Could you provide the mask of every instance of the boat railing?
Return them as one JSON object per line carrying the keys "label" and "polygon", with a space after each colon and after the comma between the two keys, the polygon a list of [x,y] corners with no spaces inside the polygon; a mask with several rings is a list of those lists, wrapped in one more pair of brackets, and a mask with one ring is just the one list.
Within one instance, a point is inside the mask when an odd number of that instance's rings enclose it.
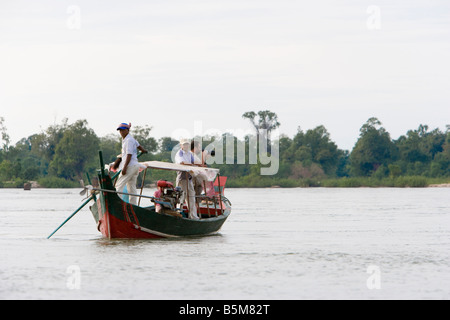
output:
{"label": "boat railing", "polygon": [[[219,197],[215,195],[211,196],[203,195],[197,195],[196,197],[195,195],[196,201],[196,203],[198,208],[202,208],[201,204],[206,204],[207,211],[208,217],[211,217],[211,212],[212,208],[210,207],[214,206],[214,216],[218,217],[218,204],[220,209],[220,214],[223,214],[223,205],[220,198]],[[199,216],[201,217],[201,213]]]}

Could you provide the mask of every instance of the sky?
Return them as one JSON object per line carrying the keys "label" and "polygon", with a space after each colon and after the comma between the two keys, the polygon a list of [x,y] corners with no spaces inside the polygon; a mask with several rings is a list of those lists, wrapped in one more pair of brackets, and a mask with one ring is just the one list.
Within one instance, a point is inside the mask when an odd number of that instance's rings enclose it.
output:
{"label": "sky", "polygon": [[13,143],[61,122],[66,117],[70,123],[86,118],[90,127],[100,136],[116,133],[117,123],[131,122],[133,126],[151,126],[153,137],[173,136],[181,130],[194,134],[200,122],[203,133],[213,129],[219,132],[250,130],[252,125],[241,115],[247,111],[271,110],[277,114],[280,122],[279,132],[293,138],[299,127],[305,131],[323,124],[340,149],[351,150],[359,136],[359,129],[371,117],[377,117],[394,139],[423,124],[444,131],[450,120],[450,2],[446,0],[372,1],[328,0],[306,1],[282,0],[232,0],[220,1],[154,0],[106,1],[69,0],[1,0],[0,5],[0,113]]}

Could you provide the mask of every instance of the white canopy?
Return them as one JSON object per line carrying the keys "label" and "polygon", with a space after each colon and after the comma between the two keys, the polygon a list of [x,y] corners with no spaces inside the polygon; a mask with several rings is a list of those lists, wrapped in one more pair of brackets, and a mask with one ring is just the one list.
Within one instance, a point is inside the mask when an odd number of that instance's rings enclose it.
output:
{"label": "white canopy", "polygon": [[209,181],[214,181],[216,177],[219,173],[219,169],[210,168],[206,167],[201,167],[188,165],[178,164],[168,162],[156,161],[147,161],[138,163],[145,168],[150,168],[167,170],[187,172],[195,177],[200,175]]}

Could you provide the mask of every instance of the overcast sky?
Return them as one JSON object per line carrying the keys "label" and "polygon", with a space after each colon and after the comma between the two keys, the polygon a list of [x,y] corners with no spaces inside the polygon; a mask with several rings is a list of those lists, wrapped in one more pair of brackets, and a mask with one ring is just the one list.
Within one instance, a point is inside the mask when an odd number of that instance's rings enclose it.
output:
{"label": "overcast sky", "polygon": [[449,0],[369,1],[352,1],[236,0],[216,1],[158,0],[106,1],[54,0],[40,1],[0,0],[0,117],[4,117],[6,126],[13,143],[66,118],[72,123],[84,118],[100,137],[114,132],[119,122],[153,126],[154,137],[170,136],[177,128],[194,132],[194,121],[202,121],[203,130],[216,128],[223,131],[251,128],[241,115],[246,111],[270,110],[277,113],[281,123],[280,132],[292,137],[300,126],[304,131],[323,124],[341,149],[351,149],[358,138],[360,128],[370,116],[378,117],[394,139],[423,123],[443,131],[450,122],[450,4]]}

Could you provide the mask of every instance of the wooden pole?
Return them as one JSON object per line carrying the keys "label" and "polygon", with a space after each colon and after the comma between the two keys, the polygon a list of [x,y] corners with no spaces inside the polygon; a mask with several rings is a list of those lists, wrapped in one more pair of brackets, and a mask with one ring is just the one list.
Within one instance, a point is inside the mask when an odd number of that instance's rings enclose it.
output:
{"label": "wooden pole", "polygon": [[49,238],[54,235],[63,225],[67,222],[77,213],[88,203],[94,198],[91,196],[74,212],[57,228],[47,237],[47,239],[51,239]]}
{"label": "wooden pole", "polygon": [[219,194],[219,198],[220,204],[221,214],[223,214],[223,207],[221,194],[222,192],[220,182],[220,174],[218,174],[218,180]]}
{"label": "wooden pole", "polygon": [[207,207],[208,213],[208,217],[211,217],[210,212],[209,204],[209,200],[207,195],[206,182],[207,181],[203,180],[203,183],[205,191],[205,195]]}
{"label": "wooden pole", "polygon": [[[191,213],[190,207],[189,194],[189,176],[187,172],[185,172],[186,182],[186,195],[187,205],[189,213],[190,215]],[[188,216],[189,218],[189,215]]]}

